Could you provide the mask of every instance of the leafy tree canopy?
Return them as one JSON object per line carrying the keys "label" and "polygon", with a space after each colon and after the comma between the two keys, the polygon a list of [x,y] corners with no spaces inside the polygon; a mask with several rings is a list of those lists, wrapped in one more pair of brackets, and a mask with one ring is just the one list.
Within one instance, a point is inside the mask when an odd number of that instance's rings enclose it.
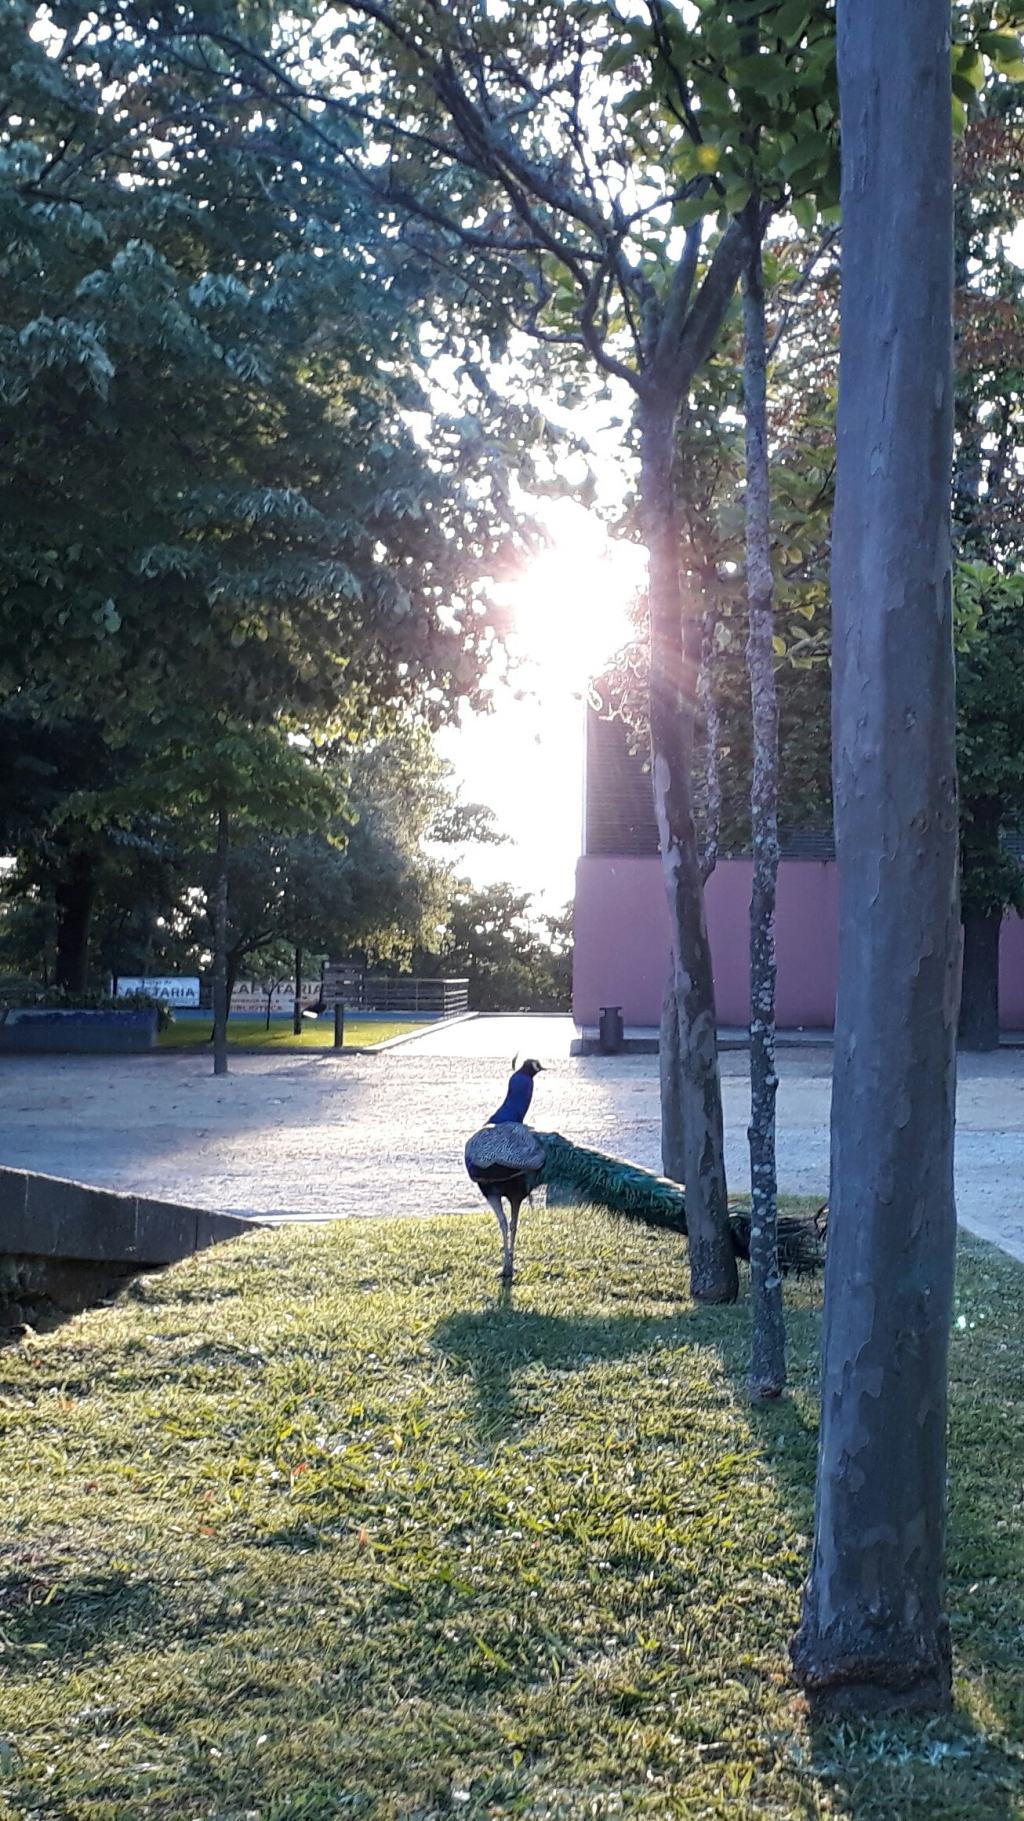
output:
{"label": "leafy tree canopy", "polygon": [[121,7],[59,7],[42,33],[37,9],[19,0],[4,13],[0,54],[11,76],[0,120],[0,224],[6,249],[0,280],[0,515],[0,684],[30,694],[39,710],[89,712],[101,703],[109,733],[145,721],[153,740],[176,736],[184,707],[250,723],[363,714],[365,704],[411,700],[440,718],[455,695],[475,692],[491,633],[481,583],[502,559],[508,510],[503,489],[451,421],[428,428],[414,313],[373,215],[351,184],[318,182],[283,118],[267,121],[216,72],[143,44]]}
{"label": "leafy tree canopy", "polygon": [[556,917],[535,912],[531,893],[522,893],[506,882],[479,889],[463,879],[457,883],[438,944],[416,956],[417,971],[468,978],[470,1008],[477,1010],[568,1010],[571,998],[571,906]]}

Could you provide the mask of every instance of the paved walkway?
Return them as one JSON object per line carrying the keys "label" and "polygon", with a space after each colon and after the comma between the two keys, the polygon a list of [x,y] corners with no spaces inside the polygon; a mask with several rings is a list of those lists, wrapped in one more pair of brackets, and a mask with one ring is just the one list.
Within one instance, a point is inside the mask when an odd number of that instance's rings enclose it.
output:
{"label": "paved walkway", "polygon": [[570,1044],[578,1032],[570,1016],[556,1014],[487,1014],[424,1027],[423,1032],[398,1045],[409,1054],[422,1056],[493,1058],[511,1061],[515,1055],[521,1060],[533,1055],[544,1063],[568,1057]]}
{"label": "paved walkway", "polygon": [[[481,1206],[462,1169],[464,1139],[499,1104],[513,1053],[538,1055],[547,1068],[537,1081],[532,1122],[659,1168],[659,1110],[656,1057],[567,1058],[567,1021],[495,1019],[460,1026],[377,1056],[248,1057],[233,1059],[228,1078],[213,1078],[207,1055],[166,1053],[127,1059],[3,1059],[0,1063],[0,1161],[233,1213],[314,1219],[381,1213],[426,1214]],[[1024,1259],[1024,1053],[1006,1052],[965,1060],[961,1068],[957,1172],[960,1220]],[[828,1175],[829,1049],[823,1046],[779,1054],[779,1185],[786,1192],[826,1195]],[[747,1060],[742,1053],[726,1052],[722,1064],[729,1178],[741,1190],[746,1181]],[[474,1033],[475,1053],[456,1048]]]}

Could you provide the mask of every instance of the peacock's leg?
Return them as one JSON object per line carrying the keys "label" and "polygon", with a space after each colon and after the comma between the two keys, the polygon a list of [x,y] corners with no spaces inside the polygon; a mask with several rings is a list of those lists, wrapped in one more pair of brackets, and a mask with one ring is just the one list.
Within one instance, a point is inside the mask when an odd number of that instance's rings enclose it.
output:
{"label": "peacock's leg", "polygon": [[514,1255],[520,1210],[524,1197],[510,1197],[509,1244],[509,1275],[511,1275],[514,1268]]}
{"label": "peacock's leg", "polygon": [[485,1195],[498,1223],[502,1241],[503,1257],[502,1278],[509,1279],[512,1275],[512,1250],[510,1244],[509,1226],[500,1195],[489,1193]]}

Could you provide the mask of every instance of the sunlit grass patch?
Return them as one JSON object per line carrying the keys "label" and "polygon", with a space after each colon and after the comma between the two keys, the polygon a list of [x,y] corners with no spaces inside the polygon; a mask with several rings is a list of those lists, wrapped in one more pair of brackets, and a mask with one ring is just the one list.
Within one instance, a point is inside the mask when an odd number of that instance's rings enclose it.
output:
{"label": "sunlit grass patch", "polygon": [[[305,1020],[301,1035],[294,1034],[291,1016],[271,1017],[269,1030],[261,1017],[249,1015],[228,1021],[228,1048],[251,1050],[318,1050],[332,1047],[334,1036],[333,1016]],[[348,1017],[345,1024],[344,1043],[345,1048],[371,1046],[425,1027],[421,1023],[405,1020]],[[159,1037],[159,1047],[177,1049],[210,1044],[210,1023],[208,1018],[179,1018]]]}
{"label": "sunlit grass patch", "polygon": [[265,1233],[138,1283],[122,1301],[2,1354],[0,1605],[4,1684],[0,1787],[13,1816],[80,1821],[327,1821],[337,1816],[705,1816],[1008,1817],[1024,1813],[1020,1676],[1024,1558],[1018,1515],[1024,1459],[1019,1267],[977,1243],[963,1250],[953,1357],[952,1601],[960,1706],[947,1721],[811,1731],[784,1675],[811,1519],[818,1334],[817,1288],[789,1285],[792,1393],[779,1408],[751,1413],[744,1400],[747,1308],[694,1310],[679,1243],[595,1216],[527,1210],[512,1294],[498,1290],[491,1217],[346,1223]]}

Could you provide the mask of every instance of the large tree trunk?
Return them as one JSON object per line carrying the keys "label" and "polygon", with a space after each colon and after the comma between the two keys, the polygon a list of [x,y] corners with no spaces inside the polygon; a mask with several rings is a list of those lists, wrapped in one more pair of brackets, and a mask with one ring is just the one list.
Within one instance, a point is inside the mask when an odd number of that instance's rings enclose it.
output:
{"label": "large tree trunk", "polygon": [[71,853],[54,887],[54,898],[57,922],[56,941],[56,985],[69,993],[80,993],[85,989],[88,976],[89,937],[96,892],[95,866],[90,855],[80,852]]}
{"label": "large tree trunk", "polygon": [[649,562],[650,664],[650,726],[654,799],[670,918],[672,961],[679,1030],[679,1066],[692,1295],[701,1302],[735,1301],[738,1288],[736,1264],[729,1230],[713,981],[693,809],[691,779],[695,679],[686,661],[680,583],[679,533],[673,487],[676,412],[655,398],[641,400],[641,504]]}
{"label": "large tree trunk", "polygon": [[840,906],[829,1241],[826,1275],[822,1404],[813,1562],[793,1657],[797,1678],[823,1707],[944,1708],[950,1700],[950,1646],[943,1585],[948,1340],[955,1242],[953,1151],[958,940],[957,833],[950,563],[952,186],[948,0],[920,0],[894,18],[888,0],[838,0],[838,39],[843,148],[843,251],[837,494],[833,539],[834,783]]}
{"label": "large tree trunk", "polygon": [[775,1015],[776,958],[774,933],[779,852],[777,821],[778,771],[778,709],[775,680],[766,383],[767,358],[760,205],[755,195],[749,206],[750,248],[743,286],[746,522],[746,574],[748,605],[747,661],[751,696],[753,744],[751,807],[753,869],[750,914],[750,1054],[751,1114],[748,1132],[751,1174],[750,1268],[752,1301],[751,1400],[758,1402],[780,1397],[786,1381],[785,1340],[777,1226]]}
{"label": "large tree trunk", "polygon": [[217,810],[217,837],[213,911],[214,937],[213,1008],[214,1075],[225,1075],[228,1071],[227,1042],[227,1021],[229,1008],[227,939],[228,915],[229,818],[226,806],[221,802]]}
{"label": "large tree trunk", "polygon": [[985,915],[969,915],[963,921],[963,956],[959,1032],[959,1047],[972,1051],[993,1051],[999,1045],[999,950],[1002,919],[999,913]]}

